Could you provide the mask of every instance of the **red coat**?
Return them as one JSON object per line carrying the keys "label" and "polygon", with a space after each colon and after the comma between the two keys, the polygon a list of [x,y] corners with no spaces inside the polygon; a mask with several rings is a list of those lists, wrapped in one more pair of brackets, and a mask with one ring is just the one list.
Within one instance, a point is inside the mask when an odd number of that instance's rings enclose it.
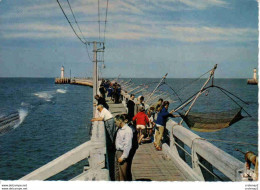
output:
{"label": "red coat", "polygon": [[144,125],[144,126],[149,123],[149,120],[147,115],[143,112],[138,112],[133,118],[132,120],[135,121],[136,119],[136,125]]}

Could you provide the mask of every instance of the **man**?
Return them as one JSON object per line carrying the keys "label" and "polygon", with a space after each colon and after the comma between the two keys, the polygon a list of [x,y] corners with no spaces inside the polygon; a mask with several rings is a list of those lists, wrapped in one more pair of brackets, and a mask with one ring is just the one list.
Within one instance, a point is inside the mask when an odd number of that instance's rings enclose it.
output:
{"label": "man", "polygon": [[127,125],[127,121],[124,115],[117,115],[115,119],[116,126],[119,128],[116,135],[115,145],[116,149],[115,158],[115,180],[118,181],[127,181],[131,180],[131,167],[129,161],[133,158],[130,158],[129,153],[131,149],[132,145],[133,132],[131,128]]}
{"label": "man", "polygon": [[176,115],[173,114],[174,110],[173,109],[170,113],[169,111],[168,113],[169,103],[168,101],[164,101],[162,105],[156,121],[156,125],[155,138],[154,145],[156,149],[156,150],[161,151],[162,149],[162,143],[161,143],[164,131],[166,127],[166,124],[168,117],[178,117],[180,116]]}
{"label": "man", "polygon": [[102,104],[104,108],[105,107],[108,111],[109,107],[108,104],[106,102],[105,98],[98,96],[100,95],[95,95],[95,98],[97,101],[98,102],[97,105]]}
{"label": "man", "polygon": [[128,117],[129,121],[132,121],[132,119],[134,116],[134,111],[135,105],[134,100],[135,96],[136,95],[132,94],[131,93],[130,98],[127,103],[128,113]]}
{"label": "man", "polygon": [[113,139],[113,137],[115,133],[115,128],[113,116],[102,104],[99,104],[97,107],[98,113],[99,111],[99,116],[96,118],[92,118],[91,122],[98,121],[104,121],[105,126],[108,132],[111,139],[112,141]]}
{"label": "man", "polygon": [[103,99],[104,98],[105,100],[106,97],[105,96],[106,90],[103,84],[101,85],[100,86],[99,91]]}

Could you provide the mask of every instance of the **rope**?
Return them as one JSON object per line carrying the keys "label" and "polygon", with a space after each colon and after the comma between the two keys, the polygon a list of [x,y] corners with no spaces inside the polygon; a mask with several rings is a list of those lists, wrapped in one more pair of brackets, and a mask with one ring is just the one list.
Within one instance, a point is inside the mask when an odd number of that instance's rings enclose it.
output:
{"label": "rope", "polygon": [[192,81],[192,82],[185,86],[177,90],[177,92],[178,92],[189,86],[193,83],[197,81],[203,76],[212,71],[212,69],[210,69],[210,70],[206,72],[200,76],[196,79]]}
{"label": "rope", "polygon": [[174,93],[180,101],[182,104],[182,100],[181,99],[175,91],[169,84],[165,82],[165,86],[166,84]]}
{"label": "rope", "polygon": [[223,90],[228,93],[232,95],[238,99],[242,102],[246,104],[246,105],[250,105],[249,104],[240,98],[229,91],[223,88],[218,86],[212,85],[212,87],[215,87]]}
{"label": "rope", "polygon": [[236,104],[242,109],[244,110],[249,117],[253,117],[239,104],[231,97],[225,92],[221,89],[220,90],[227,96]]}

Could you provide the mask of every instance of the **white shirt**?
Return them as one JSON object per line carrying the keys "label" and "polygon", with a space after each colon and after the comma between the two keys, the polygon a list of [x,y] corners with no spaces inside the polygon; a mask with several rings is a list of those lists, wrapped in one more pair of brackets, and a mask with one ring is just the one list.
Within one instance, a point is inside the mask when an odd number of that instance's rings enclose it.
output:
{"label": "white shirt", "polygon": [[105,108],[103,108],[102,111],[101,111],[99,116],[102,118],[103,118],[104,121],[108,121],[106,120],[113,118],[113,115]]}
{"label": "white shirt", "polygon": [[120,157],[123,159],[127,158],[129,154],[130,150],[132,146],[133,131],[132,130],[126,123],[121,129],[120,127],[117,133],[116,140],[116,149],[118,150],[122,150],[123,152],[122,156]]}
{"label": "white shirt", "polygon": [[153,127],[152,122],[154,122],[154,120],[152,116],[149,118],[149,128],[152,128]]}

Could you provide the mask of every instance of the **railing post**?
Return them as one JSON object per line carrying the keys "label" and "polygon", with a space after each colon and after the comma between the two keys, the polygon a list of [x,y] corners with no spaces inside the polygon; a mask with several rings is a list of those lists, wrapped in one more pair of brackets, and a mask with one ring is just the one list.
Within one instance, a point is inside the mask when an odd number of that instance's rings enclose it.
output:
{"label": "railing post", "polygon": [[[202,171],[199,165],[199,156],[197,154],[196,150],[196,146],[194,142],[193,143],[191,148],[192,158],[191,156],[192,162],[192,168],[199,177],[204,181],[204,179]],[[194,138],[193,142],[195,140]]]}
{"label": "railing post", "polygon": [[[213,169],[212,164],[211,164],[205,159],[198,154],[196,150],[196,144],[200,142],[196,142],[196,140],[198,141],[199,139],[195,139],[197,138],[193,139],[191,148],[192,154],[192,167],[195,172],[206,181],[214,181],[214,176],[209,172],[213,173]],[[200,164],[204,166],[205,168],[203,168]],[[206,171],[205,167],[206,168],[208,169]]]}

